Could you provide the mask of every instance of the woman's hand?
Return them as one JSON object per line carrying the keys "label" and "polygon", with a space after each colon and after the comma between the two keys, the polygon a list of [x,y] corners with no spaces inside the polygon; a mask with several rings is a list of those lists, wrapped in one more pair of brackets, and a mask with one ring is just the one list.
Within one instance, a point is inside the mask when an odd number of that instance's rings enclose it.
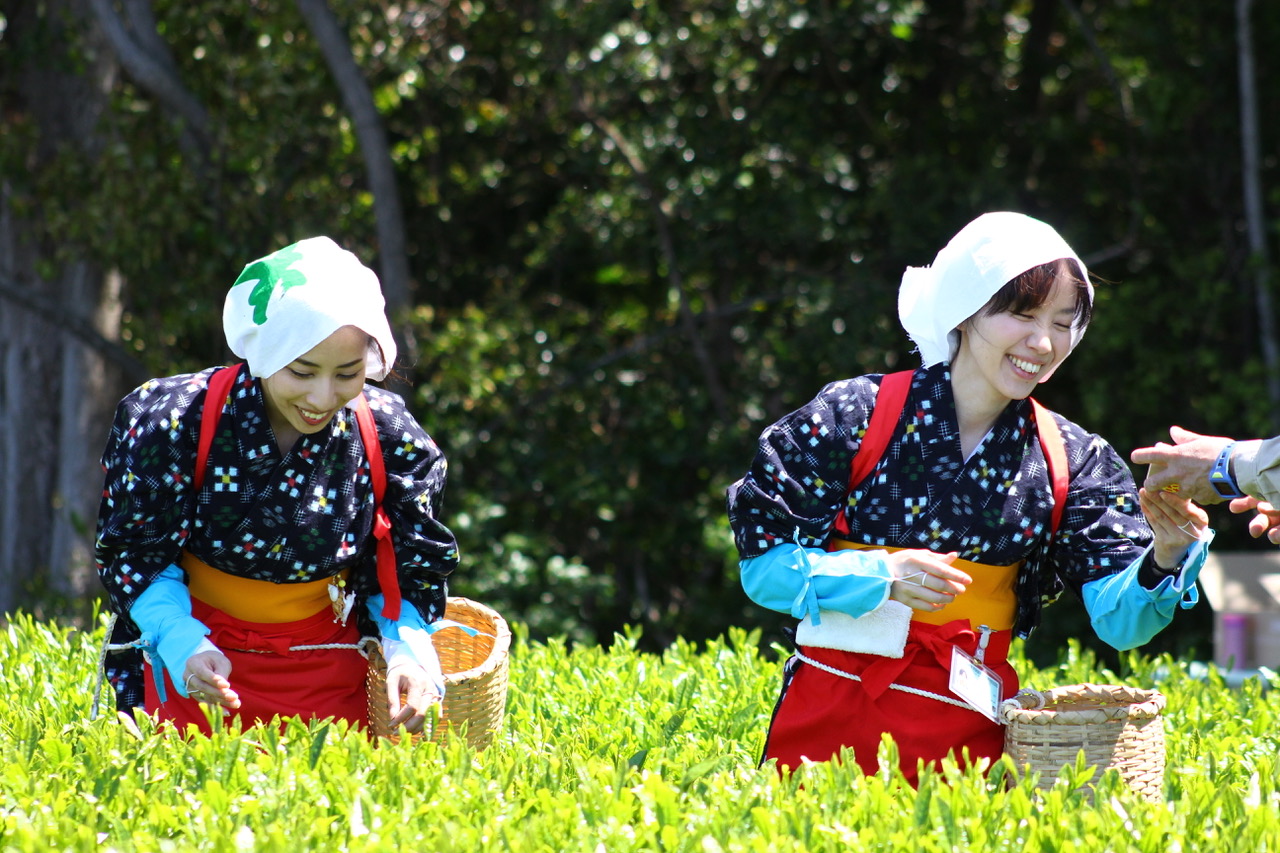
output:
{"label": "woman's hand", "polygon": [[402,724],[408,733],[415,734],[422,732],[430,706],[442,701],[442,697],[423,666],[412,662],[403,662],[389,667],[386,681],[387,697],[391,711],[390,727],[394,729]]}
{"label": "woman's hand", "polygon": [[1229,508],[1232,513],[1239,514],[1254,510],[1257,514],[1249,521],[1248,530],[1250,535],[1256,538],[1266,534],[1269,541],[1280,546],[1280,509],[1269,503],[1250,496],[1234,499],[1229,504]]}
{"label": "woman's hand", "polygon": [[1189,548],[1202,537],[1208,524],[1208,517],[1206,511],[1187,498],[1172,493],[1152,491],[1144,487],[1139,489],[1140,505],[1155,534],[1154,555],[1157,566],[1167,571],[1174,570],[1180,564]]}
{"label": "woman's hand", "polygon": [[958,557],[958,552],[939,554],[923,549],[905,549],[888,554],[886,559],[893,577],[889,598],[921,611],[936,611],[942,609],[967,588],[972,578],[962,570],[952,567],[951,563]]}
{"label": "woman's hand", "polygon": [[231,673],[232,665],[228,658],[219,651],[204,651],[196,654],[189,658],[184,669],[184,684],[189,696],[198,701],[219,705],[230,710],[238,709],[241,705],[238,695],[231,687],[228,677]]}

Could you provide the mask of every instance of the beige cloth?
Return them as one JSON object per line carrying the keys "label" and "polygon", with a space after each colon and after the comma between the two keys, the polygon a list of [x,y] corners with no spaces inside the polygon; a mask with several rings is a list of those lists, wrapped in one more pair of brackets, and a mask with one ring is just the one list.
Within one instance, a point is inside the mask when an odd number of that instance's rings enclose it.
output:
{"label": "beige cloth", "polygon": [[1240,490],[1250,495],[1280,507],[1280,437],[1263,440],[1238,441],[1232,451],[1232,463],[1235,481]]}

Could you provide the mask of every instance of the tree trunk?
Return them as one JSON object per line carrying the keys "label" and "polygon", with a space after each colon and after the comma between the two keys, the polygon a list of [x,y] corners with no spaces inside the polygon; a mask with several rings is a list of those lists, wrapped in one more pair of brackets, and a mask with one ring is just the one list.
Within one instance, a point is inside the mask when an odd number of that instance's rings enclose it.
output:
{"label": "tree trunk", "polygon": [[[98,463],[114,405],[125,389],[120,365],[103,345],[119,326],[117,300],[120,283],[85,259],[53,264],[56,235],[45,234],[38,204],[14,204],[26,191],[19,175],[0,185],[0,489],[0,614],[36,603],[39,597],[75,599],[97,591],[91,548],[103,476]],[[16,43],[44,42],[49,49],[31,52],[16,74],[17,112],[4,121],[29,121],[40,139],[27,158],[31,175],[64,149],[91,160],[99,146],[95,126],[116,68],[91,32],[79,46],[84,50],[74,58],[67,51],[77,40],[57,31],[69,22],[92,20],[82,0],[10,3],[6,39]]]}
{"label": "tree trunk", "polygon": [[405,350],[407,341],[401,320],[410,303],[410,280],[404,219],[393,162],[384,127],[369,88],[353,56],[347,35],[325,0],[296,0],[297,6],[319,46],[354,127],[368,175],[369,187],[374,199],[374,212],[379,244],[379,271],[388,313],[400,347]]}
{"label": "tree trunk", "polygon": [[1244,203],[1256,308],[1259,320],[1259,334],[1266,372],[1268,399],[1273,431],[1280,430],[1280,345],[1277,341],[1272,297],[1270,291],[1270,266],[1266,240],[1267,226],[1263,206],[1263,195],[1260,177],[1260,146],[1251,18],[1252,0],[1237,0],[1236,5],[1239,79],[1241,104],[1242,176]]}

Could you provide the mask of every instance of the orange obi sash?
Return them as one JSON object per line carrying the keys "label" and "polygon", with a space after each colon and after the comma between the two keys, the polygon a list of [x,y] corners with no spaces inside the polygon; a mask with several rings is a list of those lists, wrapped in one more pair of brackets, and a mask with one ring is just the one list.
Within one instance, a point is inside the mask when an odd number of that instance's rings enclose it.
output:
{"label": "orange obi sash", "polygon": [[[912,610],[912,621],[938,625],[943,625],[959,619],[968,619],[972,628],[984,625],[994,630],[1010,630],[1015,623],[1017,604],[1015,581],[1022,562],[1004,566],[995,566],[957,559],[951,564],[970,575],[972,581],[963,593],[956,596],[950,604],[937,611]],[[855,543],[839,539],[831,539],[830,550],[846,549],[898,551],[902,548]]]}
{"label": "orange obi sash", "polygon": [[190,593],[192,597],[239,620],[260,623],[283,623],[303,620],[333,605],[328,590],[336,578],[344,586],[349,571],[345,569],[333,577],[304,583],[278,583],[235,576],[208,565],[185,549],[179,563],[188,575]]}

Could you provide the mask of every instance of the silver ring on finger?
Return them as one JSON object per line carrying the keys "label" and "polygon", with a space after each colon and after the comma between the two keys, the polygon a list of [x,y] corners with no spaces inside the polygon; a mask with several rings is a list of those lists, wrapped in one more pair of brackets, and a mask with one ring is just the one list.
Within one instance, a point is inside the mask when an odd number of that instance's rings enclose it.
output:
{"label": "silver ring on finger", "polygon": [[184,682],[186,691],[187,691],[188,695],[195,695],[196,691],[193,691],[192,684],[192,680],[196,677],[195,673],[188,675]]}
{"label": "silver ring on finger", "polygon": [[1186,522],[1186,523],[1178,525],[1179,529],[1188,535],[1194,538],[1199,538],[1199,533],[1191,522]]}

